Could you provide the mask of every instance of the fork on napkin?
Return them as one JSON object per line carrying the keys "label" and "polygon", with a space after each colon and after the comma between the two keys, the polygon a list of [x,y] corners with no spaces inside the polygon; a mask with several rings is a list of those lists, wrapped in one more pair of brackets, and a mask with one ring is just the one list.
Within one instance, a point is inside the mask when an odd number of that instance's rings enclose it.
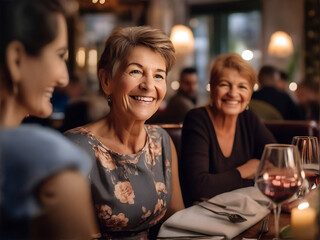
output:
{"label": "fork on napkin", "polygon": [[[263,218],[270,212],[268,208],[262,206],[252,199],[260,195],[261,194],[257,188],[253,187],[249,187],[247,188],[239,189],[221,194],[209,199],[209,201],[224,205],[227,207],[223,210],[232,213],[236,212],[241,214],[246,215],[247,221],[245,222],[235,224],[230,222],[225,219],[197,206],[192,206],[177,212],[164,222],[159,231],[158,237],[172,237],[183,236],[184,234],[188,235],[192,232],[208,235],[222,235],[229,239],[231,239],[261,220]],[[213,210],[221,210],[221,208],[210,204],[205,205]]]}
{"label": "fork on napkin", "polygon": [[248,216],[255,216],[258,210],[256,206],[260,207],[260,205],[254,204],[251,202],[254,201],[254,200],[247,196],[242,194],[243,193],[238,193],[234,192],[231,199],[226,198],[225,194],[230,195],[227,193],[225,193],[217,196],[208,200],[207,202],[210,203],[215,204],[216,206],[217,207],[221,209],[222,208],[217,205],[223,206],[225,210],[227,210],[238,213]]}

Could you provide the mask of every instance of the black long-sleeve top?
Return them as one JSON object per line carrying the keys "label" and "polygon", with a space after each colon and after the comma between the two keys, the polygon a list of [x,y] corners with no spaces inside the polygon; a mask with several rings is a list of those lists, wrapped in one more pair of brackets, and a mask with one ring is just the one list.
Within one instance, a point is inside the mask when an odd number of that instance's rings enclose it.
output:
{"label": "black long-sleeve top", "polygon": [[210,198],[221,193],[243,187],[252,186],[255,182],[250,179],[242,179],[240,173],[236,168],[242,165],[251,159],[256,158],[260,160],[265,144],[277,142],[272,134],[251,110],[246,110],[238,116],[235,137],[232,152],[229,157],[225,157],[220,148],[216,135],[214,127],[205,107],[192,109],[187,115],[184,121],[182,133],[181,159],[179,164],[181,169],[180,174],[181,182],[185,204],[189,207],[194,201],[198,201],[202,198]]}

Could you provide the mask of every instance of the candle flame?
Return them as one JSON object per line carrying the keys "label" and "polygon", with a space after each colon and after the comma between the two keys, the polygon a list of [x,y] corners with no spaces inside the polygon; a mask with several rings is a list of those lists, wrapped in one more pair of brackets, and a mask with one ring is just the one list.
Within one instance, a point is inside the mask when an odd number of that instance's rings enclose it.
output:
{"label": "candle flame", "polygon": [[298,205],[298,209],[301,210],[305,209],[309,207],[309,203],[308,202],[304,202]]}

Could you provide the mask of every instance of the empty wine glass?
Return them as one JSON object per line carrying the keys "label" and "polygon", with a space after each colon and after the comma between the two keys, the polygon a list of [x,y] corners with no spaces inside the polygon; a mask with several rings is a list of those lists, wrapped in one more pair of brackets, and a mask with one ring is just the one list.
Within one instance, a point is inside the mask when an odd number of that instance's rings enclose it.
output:
{"label": "empty wine glass", "polygon": [[318,138],[314,136],[295,136],[292,140],[292,144],[296,145],[298,148],[300,154],[300,158],[301,164],[305,174],[305,178],[308,180],[309,190],[312,190],[317,188],[319,184],[319,173],[320,169],[319,162],[319,151]]}
{"label": "empty wine glass", "polygon": [[283,144],[267,144],[264,148],[259,167],[255,177],[255,184],[262,193],[272,201],[275,220],[275,239],[279,239],[279,220],[281,209],[281,204],[285,201],[293,196],[298,190],[301,185],[303,179],[301,174],[302,171],[299,159],[299,153],[297,148],[295,145]]}

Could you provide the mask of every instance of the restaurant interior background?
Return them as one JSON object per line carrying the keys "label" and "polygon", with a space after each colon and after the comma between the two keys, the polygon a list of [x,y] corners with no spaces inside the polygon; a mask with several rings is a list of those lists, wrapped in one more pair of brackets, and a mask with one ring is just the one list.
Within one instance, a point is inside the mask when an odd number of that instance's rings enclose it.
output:
{"label": "restaurant interior background", "polygon": [[[161,29],[170,35],[175,25],[183,25],[192,31],[193,39],[181,46],[176,45],[177,53],[177,63],[167,77],[168,88],[166,100],[170,98],[178,87],[179,73],[182,67],[195,65],[198,70],[200,89],[199,95],[202,102],[206,103],[208,96],[208,75],[210,67],[216,56],[223,53],[234,52],[241,54],[258,71],[261,66],[267,64],[273,65],[288,73],[290,83],[299,83],[304,80],[317,88],[320,77],[320,23],[319,0],[67,0],[70,15],[68,23],[69,27],[69,53],[67,62],[72,80],[73,76],[77,76],[87,91],[92,92],[97,91],[99,86],[96,71],[97,61],[103,49],[105,41],[113,29],[120,26],[150,25]],[[293,47],[285,52],[271,51],[269,45],[272,34],[281,30],[291,37]],[[293,90],[297,86],[294,84],[290,86]]]}

